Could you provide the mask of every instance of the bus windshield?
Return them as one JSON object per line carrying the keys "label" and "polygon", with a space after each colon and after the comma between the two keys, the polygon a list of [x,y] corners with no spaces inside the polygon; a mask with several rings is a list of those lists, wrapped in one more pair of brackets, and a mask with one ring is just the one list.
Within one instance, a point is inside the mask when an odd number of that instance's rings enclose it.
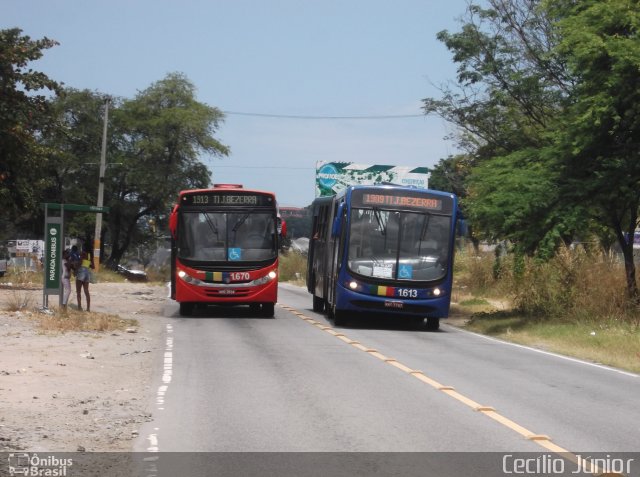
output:
{"label": "bus windshield", "polygon": [[240,212],[182,211],[179,221],[178,258],[186,260],[216,262],[253,262],[273,259],[277,257],[275,223],[275,217],[274,213],[246,212]]}
{"label": "bus windshield", "polygon": [[351,214],[348,253],[348,266],[351,271],[357,274],[381,279],[415,281],[429,281],[441,279],[446,276],[449,253],[451,216],[437,215],[425,211],[413,212],[409,211],[387,210],[374,207],[372,208],[353,208]]}

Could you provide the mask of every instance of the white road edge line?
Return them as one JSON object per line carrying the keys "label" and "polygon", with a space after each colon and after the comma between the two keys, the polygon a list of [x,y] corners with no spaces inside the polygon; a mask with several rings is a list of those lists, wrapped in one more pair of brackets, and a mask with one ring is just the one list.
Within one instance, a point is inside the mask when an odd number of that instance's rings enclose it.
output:
{"label": "white road edge line", "polygon": [[[173,324],[167,324],[166,327],[167,336],[165,342],[165,346],[163,362],[163,368],[162,383],[158,388],[156,395],[156,406],[159,411],[164,410],[165,397],[172,379],[173,371],[173,354],[174,340],[172,335],[173,331]],[[157,428],[154,428],[155,432],[149,435],[147,439],[151,445],[147,449],[148,452],[159,452]]]}
{"label": "white road edge line", "polygon": [[469,334],[491,341],[523,349],[542,354],[585,365],[616,373],[635,378],[640,378],[640,375],[608,366],[583,360],[531,347],[515,343],[484,335],[443,323],[447,327],[457,331]]}

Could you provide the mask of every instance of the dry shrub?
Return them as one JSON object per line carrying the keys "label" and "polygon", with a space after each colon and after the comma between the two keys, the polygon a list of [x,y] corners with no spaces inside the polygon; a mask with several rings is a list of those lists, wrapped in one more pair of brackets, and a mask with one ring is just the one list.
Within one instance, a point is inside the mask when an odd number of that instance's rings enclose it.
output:
{"label": "dry shrub", "polygon": [[571,321],[600,320],[612,320],[629,321],[634,319],[633,308],[626,297],[626,287],[624,271],[624,265],[617,260],[598,252],[588,252],[580,247],[573,249],[563,247],[551,261],[540,263],[533,259],[525,259],[523,274],[512,279],[514,302],[520,312],[541,318],[560,318]]}
{"label": "dry shrub", "polygon": [[517,311],[532,318],[571,321],[623,322],[640,326],[640,312],[627,298],[624,265],[617,257],[581,247],[572,248],[566,247],[559,250],[554,258],[546,262],[527,257],[519,258],[512,254],[498,256],[491,252],[477,253],[470,248],[457,252],[454,273],[454,296],[480,296],[499,297],[513,303]]}
{"label": "dry shrub", "polygon": [[94,312],[84,312],[70,308],[65,309],[58,309],[55,313],[48,315],[43,315],[40,319],[39,327],[42,331],[51,332],[85,331],[102,332],[116,331],[138,326],[137,320],[129,319],[124,319],[117,315]]}
{"label": "dry shrub", "polygon": [[281,253],[279,257],[279,281],[298,281],[302,282],[306,281],[307,260],[306,256],[294,251],[292,251],[285,253]]}
{"label": "dry shrub", "polygon": [[[503,273],[496,273],[496,267],[495,254],[492,252],[476,252],[471,245],[456,252],[454,263],[454,295],[460,293],[464,295],[482,295],[499,296],[505,293],[500,278]],[[500,260],[504,262],[504,256]]]}
{"label": "dry shrub", "polygon": [[13,312],[25,309],[31,308],[33,304],[33,295],[27,290],[13,290],[10,296],[7,301],[6,306],[6,310]]}

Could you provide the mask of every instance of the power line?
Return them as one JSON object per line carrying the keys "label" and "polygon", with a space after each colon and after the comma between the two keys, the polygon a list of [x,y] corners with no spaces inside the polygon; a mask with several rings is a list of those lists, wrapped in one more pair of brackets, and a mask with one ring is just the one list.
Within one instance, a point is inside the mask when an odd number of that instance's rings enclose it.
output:
{"label": "power line", "polygon": [[424,114],[391,115],[371,115],[349,116],[327,116],[305,115],[292,115],[274,114],[249,112],[223,111],[223,113],[228,115],[247,116],[267,118],[286,119],[317,120],[375,120],[398,119],[425,117]]}
{"label": "power line", "polygon": [[230,168],[253,169],[288,169],[311,170],[316,168],[312,166],[306,167],[302,167],[280,166],[269,166],[247,165],[219,165],[213,164],[212,167],[217,168]]}

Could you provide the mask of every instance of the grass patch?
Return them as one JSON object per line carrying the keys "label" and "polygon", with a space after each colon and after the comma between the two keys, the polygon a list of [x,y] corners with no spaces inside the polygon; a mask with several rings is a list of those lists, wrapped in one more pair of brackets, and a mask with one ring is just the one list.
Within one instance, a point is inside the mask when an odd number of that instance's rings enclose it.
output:
{"label": "grass patch", "polygon": [[458,303],[462,306],[468,307],[479,306],[487,306],[491,304],[486,300],[482,298],[473,297],[475,298],[466,299]]}
{"label": "grass patch", "polygon": [[67,308],[66,310],[58,309],[52,314],[41,315],[38,317],[39,323],[39,329],[44,332],[68,332],[72,331],[87,332],[102,332],[123,331],[129,328],[133,328],[138,326],[138,321],[134,319],[124,319],[117,315],[97,312],[87,312],[76,310],[72,308]]}
{"label": "grass patch", "polygon": [[567,322],[536,319],[511,312],[502,311],[500,312],[475,314],[465,327],[469,330],[503,339],[508,341],[627,370],[640,374],[640,328],[629,322],[620,320],[573,322]]}

